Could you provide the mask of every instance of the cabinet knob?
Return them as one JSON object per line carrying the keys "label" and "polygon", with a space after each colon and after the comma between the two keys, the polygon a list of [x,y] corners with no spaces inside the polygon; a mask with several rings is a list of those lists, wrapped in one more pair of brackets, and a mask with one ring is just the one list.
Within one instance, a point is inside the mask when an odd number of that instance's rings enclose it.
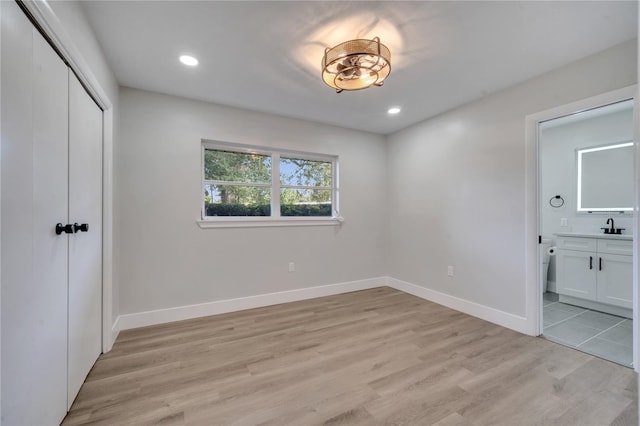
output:
{"label": "cabinet knob", "polygon": [[73,232],[76,233],[80,231],[81,232],[88,232],[89,226],[87,223],[79,224],[77,222],[73,224]]}
{"label": "cabinet knob", "polygon": [[74,226],[70,224],[63,225],[62,223],[57,223],[55,227],[55,231],[56,235],[60,235],[64,232],[65,233],[70,234],[74,233]]}

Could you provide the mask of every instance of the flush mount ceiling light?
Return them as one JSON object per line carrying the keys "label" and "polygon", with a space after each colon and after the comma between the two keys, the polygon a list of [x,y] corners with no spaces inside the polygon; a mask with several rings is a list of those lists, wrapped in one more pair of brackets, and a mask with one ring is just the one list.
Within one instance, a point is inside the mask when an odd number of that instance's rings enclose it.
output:
{"label": "flush mount ceiling light", "polygon": [[344,42],[332,48],[326,48],[322,61],[322,75],[323,81],[338,92],[364,89],[374,86],[381,86],[390,73],[390,50],[376,37],[371,40],[365,39],[357,39]]}
{"label": "flush mount ceiling light", "polygon": [[188,66],[195,66],[199,64],[198,60],[194,57],[187,55],[183,55],[179,57],[180,62]]}
{"label": "flush mount ceiling light", "polygon": [[398,114],[401,110],[401,108],[399,107],[392,107],[387,110],[388,114],[393,115]]}

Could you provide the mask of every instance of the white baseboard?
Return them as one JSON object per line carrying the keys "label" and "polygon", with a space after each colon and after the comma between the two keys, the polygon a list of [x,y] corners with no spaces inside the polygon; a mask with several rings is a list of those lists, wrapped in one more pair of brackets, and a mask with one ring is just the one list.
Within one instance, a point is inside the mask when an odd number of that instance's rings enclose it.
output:
{"label": "white baseboard", "polygon": [[557,293],[557,289],[556,282],[554,281],[549,281],[548,279],[547,284],[547,291]]}
{"label": "white baseboard", "polygon": [[528,335],[533,335],[526,318],[495,309],[490,307],[453,296],[420,286],[389,277],[387,277],[387,285],[393,288],[436,303],[467,314]]}
{"label": "white baseboard", "polygon": [[265,294],[245,297],[136,313],[119,315],[112,328],[112,339],[114,343],[120,331],[135,328],[226,313],[309,299],[367,289],[386,286],[456,310],[522,333],[532,335],[529,325],[526,318],[420,286],[389,277],[378,277],[368,279]]}
{"label": "white baseboard", "polygon": [[226,313],[262,307],[279,304],[362,290],[385,286],[387,281],[385,276],[361,280],[299,289],[259,295],[239,298],[216,301],[206,303],[128,314],[120,315],[115,323],[113,332],[114,340],[120,330],[124,330],[176,321]]}
{"label": "white baseboard", "polygon": [[121,330],[121,325],[120,316],[118,316],[112,327],[111,334],[111,344],[109,348],[109,351],[113,345],[115,342]]}

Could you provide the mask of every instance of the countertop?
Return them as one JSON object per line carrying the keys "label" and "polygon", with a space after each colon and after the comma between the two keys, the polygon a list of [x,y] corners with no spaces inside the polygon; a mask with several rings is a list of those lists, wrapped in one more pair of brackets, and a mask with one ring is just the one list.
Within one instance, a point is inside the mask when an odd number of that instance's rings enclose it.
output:
{"label": "countertop", "polygon": [[562,237],[569,237],[586,238],[609,239],[633,241],[633,236],[629,234],[611,234],[581,233],[555,233],[554,235]]}

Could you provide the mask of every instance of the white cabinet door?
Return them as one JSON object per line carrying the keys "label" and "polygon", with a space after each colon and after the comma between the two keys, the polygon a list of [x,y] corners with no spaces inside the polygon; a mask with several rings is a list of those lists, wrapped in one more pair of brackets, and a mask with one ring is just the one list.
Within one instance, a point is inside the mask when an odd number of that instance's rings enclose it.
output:
{"label": "white cabinet door", "polygon": [[56,222],[67,223],[68,165],[67,150],[68,94],[67,67],[26,18],[15,2],[2,1],[0,5],[2,9],[1,40],[2,163],[1,172],[1,254],[1,339],[2,424],[60,424],[66,413],[67,347],[67,234],[57,235],[54,231]]}
{"label": "white cabinet door", "polygon": [[603,254],[599,254],[598,261],[598,301],[601,302],[632,309],[633,305],[632,299],[633,293],[633,257],[625,255]]}
{"label": "white cabinet door", "polygon": [[102,112],[86,92],[73,73],[69,73],[69,223],[87,224],[89,228],[85,231],[81,230],[69,237],[69,308],[68,407],[70,407],[87,375],[101,352],[102,256]]}
{"label": "white cabinet door", "polygon": [[558,293],[564,295],[591,300],[597,300],[597,264],[596,253],[568,250],[559,250],[556,257],[557,273],[557,279]]}

